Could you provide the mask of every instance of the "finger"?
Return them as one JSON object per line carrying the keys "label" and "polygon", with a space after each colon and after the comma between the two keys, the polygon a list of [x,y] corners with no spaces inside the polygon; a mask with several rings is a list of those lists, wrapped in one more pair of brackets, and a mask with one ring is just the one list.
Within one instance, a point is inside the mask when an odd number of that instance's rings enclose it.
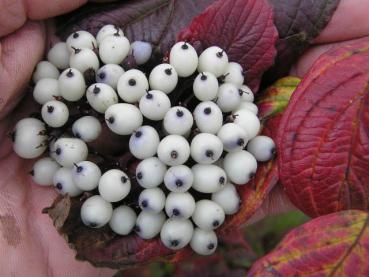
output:
{"label": "finger", "polygon": [[0,40],[0,86],[1,90],[0,99],[0,120],[4,118],[15,106],[21,98],[21,94],[28,82],[36,63],[40,60],[44,52],[45,32],[44,27],[42,23],[28,21],[23,27],[14,33],[5,37]]}
{"label": "finger", "polygon": [[325,29],[321,33],[314,41],[315,44],[328,43],[342,41],[358,38],[369,35],[369,22],[368,18],[369,4],[369,0],[341,0],[333,16]]}
{"label": "finger", "polygon": [[16,0],[12,1],[4,0],[0,0],[0,37],[13,32],[21,27],[28,19],[35,20],[45,19],[51,17],[65,13],[75,9],[84,4],[88,0],[55,0],[51,1],[39,0]]}

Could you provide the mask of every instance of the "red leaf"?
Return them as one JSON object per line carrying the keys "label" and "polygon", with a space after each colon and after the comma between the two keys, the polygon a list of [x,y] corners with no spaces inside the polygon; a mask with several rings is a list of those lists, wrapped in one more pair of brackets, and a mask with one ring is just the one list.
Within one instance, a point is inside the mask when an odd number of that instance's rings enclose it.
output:
{"label": "red leaf", "polygon": [[289,197],[295,205],[310,216],[317,216],[345,209],[367,209],[369,205],[369,63],[369,39],[360,39],[344,47],[330,51],[320,57],[295,91],[283,116],[278,135],[279,165],[280,178]]}
{"label": "red leaf", "polygon": [[276,53],[275,44],[278,34],[273,22],[273,13],[271,8],[266,0],[219,0],[209,6],[205,11],[194,19],[188,28],[184,29],[179,35],[178,40],[183,40],[188,41],[196,45],[200,44],[204,48],[214,45],[222,47],[227,53],[231,61],[239,62],[243,67],[246,73],[245,79],[248,85],[255,91],[257,91],[262,74],[273,64]]}
{"label": "red leaf", "polygon": [[369,264],[366,259],[369,254],[369,226],[368,228],[369,217],[368,213],[360,211],[344,211],[317,218],[291,231],[280,243],[273,251],[259,260],[254,264],[249,272],[248,276],[261,276],[265,277],[272,276],[308,276],[312,277],[317,276],[321,277],[328,276],[369,276]]}

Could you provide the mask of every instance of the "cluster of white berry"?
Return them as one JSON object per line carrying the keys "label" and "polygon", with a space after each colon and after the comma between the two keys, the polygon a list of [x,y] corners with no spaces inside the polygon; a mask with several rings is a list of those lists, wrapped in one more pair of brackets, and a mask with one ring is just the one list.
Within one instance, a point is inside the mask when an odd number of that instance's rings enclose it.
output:
{"label": "cluster of white berry", "polygon": [[[83,223],[92,228],[99,228],[107,224],[119,235],[127,235],[133,230],[144,239],[150,239],[160,234],[163,244],[170,249],[180,249],[189,244],[195,252],[204,255],[212,254],[217,246],[217,238],[214,230],[223,224],[226,215],[234,214],[239,210],[240,200],[235,185],[244,185],[254,176],[257,169],[257,161],[267,161],[273,157],[275,146],[270,137],[258,136],[260,125],[252,91],[244,84],[242,68],[238,63],[229,62],[227,54],[220,48],[215,46],[207,48],[199,55],[189,43],[179,41],[171,49],[168,63],[160,64],[153,68],[148,77],[138,69],[124,70],[120,65],[128,55],[133,55],[136,64],[141,65],[149,61],[152,51],[151,44],[137,41],[131,44],[120,29],[112,25],[105,25],[95,37],[86,31],[78,31],[69,36],[66,41],[55,44],[48,53],[48,61],[43,61],[38,64],[33,76],[34,84],[33,97],[41,106],[41,120],[34,118],[26,118],[19,121],[12,134],[15,153],[24,158],[37,158],[49,148],[49,157],[42,158],[35,163],[32,172],[34,182],[40,185],[54,185],[60,193],[75,197],[86,191],[94,192],[82,205],[81,216]],[[102,124],[106,124],[111,131],[119,135],[129,135],[129,149],[133,156],[140,160],[134,177],[143,190],[136,198],[141,211],[139,215],[123,200],[130,194],[132,178],[120,169],[110,169],[104,172],[96,163],[87,160],[89,156],[88,143],[98,138],[102,129]],[[178,103],[173,107],[168,95],[176,89],[179,78],[192,78],[192,87],[197,103],[193,111]],[[91,116],[81,116],[71,123],[68,102],[75,102],[85,100],[96,112],[104,115],[103,121]],[[50,130],[60,128],[70,123],[73,135],[62,134],[56,138],[50,136]],[[87,87],[84,72],[93,69],[96,82]],[[161,120],[160,131],[149,124]]]}

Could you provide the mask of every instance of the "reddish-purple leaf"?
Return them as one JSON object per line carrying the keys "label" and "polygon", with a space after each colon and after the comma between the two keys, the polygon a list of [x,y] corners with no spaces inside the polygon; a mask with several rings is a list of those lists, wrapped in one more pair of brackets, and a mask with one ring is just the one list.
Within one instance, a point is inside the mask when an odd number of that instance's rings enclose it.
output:
{"label": "reddish-purple leaf", "polygon": [[254,264],[248,274],[251,277],[260,276],[264,277],[275,276],[282,276],[286,277],[293,276],[326,277],[324,276],[369,276],[369,263],[366,261],[369,253],[369,216],[367,212],[357,211],[343,211],[314,219],[295,229],[290,232],[271,253],[263,257]]}
{"label": "reddish-purple leaf", "polygon": [[277,140],[279,157],[278,162],[281,181],[291,201],[304,212],[311,216],[317,216],[345,209],[368,209],[369,205],[369,82],[369,39],[360,39],[340,48],[332,50],[322,55],[316,62],[293,94],[289,104],[284,113]]}
{"label": "reddish-purple leaf", "polygon": [[262,74],[273,64],[276,51],[275,44],[278,34],[273,22],[273,13],[271,8],[266,0],[219,0],[210,6],[200,15],[193,20],[189,27],[183,30],[177,39],[188,41],[198,46],[202,49],[213,45],[217,45],[223,48],[227,53],[231,61],[237,62],[241,64],[246,72],[245,79],[248,85],[256,92],[258,88]]}

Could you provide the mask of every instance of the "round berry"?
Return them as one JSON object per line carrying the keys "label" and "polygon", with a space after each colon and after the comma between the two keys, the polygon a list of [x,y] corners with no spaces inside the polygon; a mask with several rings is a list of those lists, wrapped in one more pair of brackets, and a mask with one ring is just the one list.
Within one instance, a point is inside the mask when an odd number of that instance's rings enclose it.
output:
{"label": "round berry", "polygon": [[162,139],[162,140],[159,144],[157,152],[158,157],[161,161],[167,165],[172,166],[180,165],[185,163],[188,159],[190,155],[190,148],[189,144],[187,140],[181,136],[177,135],[169,135]]}
{"label": "round berry", "polygon": [[206,133],[216,134],[221,127],[222,127],[223,121],[223,116],[222,112],[218,106],[213,102],[209,101],[205,101],[197,105],[194,111],[194,118],[197,126],[200,131]]}
{"label": "round berry", "polygon": [[129,53],[130,48],[130,44],[128,39],[126,37],[113,35],[114,36],[108,36],[104,38],[101,42],[99,46],[99,56],[103,63],[108,64],[118,64],[122,63]]}
{"label": "round berry", "polygon": [[240,106],[241,101],[241,97],[239,89],[234,85],[229,83],[224,83],[226,84],[222,84],[219,88],[217,101],[216,102],[217,104],[223,112],[230,112],[236,109]]}
{"label": "round berry", "polygon": [[33,81],[35,84],[40,80],[46,78],[58,79],[60,74],[57,68],[51,63],[47,61],[40,61],[36,66],[35,70],[33,74]]}
{"label": "round berry", "polygon": [[149,42],[139,41],[133,41],[135,42],[131,43],[131,51],[137,65],[142,65],[146,63],[150,58],[152,53],[152,46]]}
{"label": "round berry", "polygon": [[193,234],[190,244],[191,247],[193,251],[200,255],[210,255],[214,253],[217,247],[218,242],[217,237],[214,231],[209,231],[203,230],[199,228],[195,228]]}
{"label": "round berry", "polygon": [[251,153],[255,158],[256,160],[261,162],[265,162],[271,159],[275,156],[276,148],[274,141],[269,137],[265,136],[256,136],[248,143],[247,147],[247,151]]}
{"label": "round berry", "polygon": [[75,197],[81,194],[82,192],[75,184],[72,177],[72,172],[71,168],[61,167],[55,173],[53,177],[53,183],[59,193],[63,195],[67,195],[71,197]]}
{"label": "round berry", "polygon": [[78,188],[84,191],[90,191],[96,188],[97,188],[101,175],[101,171],[99,167],[94,163],[89,161],[83,161],[74,165],[72,172],[73,181]]}
{"label": "round berry", "polygon": [[224,74],[227,68],[228,62],[228,57],[224,50],[216,46],[212,46],[204,50],[199,57],[198,71],[201,72],[209,72],[213,73],[216,77],[219,77]]}
{"label": "round berry", "polygon": [[185,247],[190,241],[192,237],[193,231],[193,226],[190,220],[184,220],[168,219],[162,227],[160,234],[161,240],[166,247],[170,249],[177,250]]}
{"label": "round berry", "polygon": [[74,138],[60,138],[55,142],[54,146],[55,152],[55,156],[53,156],[58,163],[63,166],[71,168],[76,163],[86,160],[88,153],[88,148],[85,142],[80,139]]}
{"label": "round berry", "polygon": [[65,99],[68,101],[74,102],[80,100],[84,95],[86,86],[84,78],[81,72],[76,69],[72,68],[68,68],[62,72],[58,80],[59,90],[60,95]]}
{"label": "round berry", "polygon": [[241,93],[242,93],[241,97],[242,101],[247,102],[253,102],[254,100],[254,95],[252,91],[248,86],[244,85],[242,85],[240,89]]}
{"label": "round berry", "polygon": [[229,179],[235,184],[242,185],[246,184],[249,180],[253,178],[256,172],[257,168],[257,162],[253,155],[246,151],[242,150],[237,152],[228,153],[225,157],[223,165]]}
{"label": "round berry", "polygon": [[69,59],[70,53],[65,42],[59,42],[55,44],[54,44],[50,50],[48,51],[47,58],[49,62],[59,69],[63,70],[69,67]]}
{"label": "round berry", "polygon": [[221,167],[214,165],[197,164],[192,167],[192,171],[194,179],[192,187],[197,191],[204,193],[213,193],[218,191],[222,189],[225,185],[227,181],[227,176],[225,172]]}
{"label": "round berry", "polygon": [[45,186],[53,184],[53,177],[56,172],[60,167],[60,166],[57,162],[52,159],[48,157],[47,158],[43,158],[35,162],[35,163],[31,172],[32,178],[35,183],[42,186]]}
{"label": "round berry", "polygon": [[92,116],[84,116],[75,121],[72,126],[72,131],[75,137],[80,139],[86,142],[90,142],[93,141],[98,138],[100,134],[102,129],[101,124],[98,119]]}
{"label": "round berry", "polygon": [[255,137],[259,132],[260,128],[260,122],[258,118],[255,114],[248,110],[242,109],[243,110],[238,110],[235,112],[233,112],[234,122],[245,130],[247,134],[249,139],[251,139]]}
{"label": "round berry", "polygon": [[237,112],[237,110],[243,110],[245,109],[250,111],[256,115],[258,114],[258,108],[254,103],[245,101],[243,102],[241,102],[240,106],[238,108],[235,112]]}
{"label": "round berry", "polygon": [[111,202],[116,202],[120,201],[126,197],[129,193],[131,189],[131,183],[126,173],[120,170],[116,169],[111,169],[104,173],[101,177],[99,181],[98,188],[100,194],[106,201]]}
{"label": "round berry", "polygon": [[62,127],[68,120],[69,116],[69,111],[67,105],[60,101],[54,100],[50,100],[52,101],[47,102],[42,106],[41,113],[43,119],[46,124],[51,127],[56,128]]}
{"label": "round berry", "polygon": [[138,102],[141,98],[141,97],[145,95],[149,87],[148,81],[145,75],[142,71],[136,69],[132,69],[127,71],[119,78],[117,86],[117,90],[120,97],[126,102],[131,103]]}
{"label": "round berry", "polygon": [[233,62],[229,62],[226,68],[225,73],[225,77],[224,81],[227,83],[230,83],[234,85],[238,88],[242,88],[241,87],[244,81],[243,70],[241,65],[237,63]]}
{"label": "round berry", "polygon": [[109,128],[115,133],[121,135],[129,135],[131,134],[142,125],[143,119],[142,115],[139,109],[135,106],[131,104],[122,103],[118,103],[111,106],[106,110],[105,115],[105,119]]}
{"label": "round berry", "polygon": [[234,214],[239,210],[240,204],[240,198],[235,187],[235,186],[230,183],[227,183],[222,189],[212,194],[211,199],[213,201],[220,205],[223,209],[226,215],[230,215]]}
{"label": "round berry", "polygon": [[83,73],[84,72],[89,69],[94,69],[92,70],[97,71],[99,68],[99,60],[97,56],[93,50],[86,48],[82,49],[75,49],[74,53],[70,55],[69,61],[70,67],[74,68],[78,70]]}
{"label": "round berry", "polygon": [[83,223],[87,226],[93,228],[101,228],[109,222],[112,217],[113,212],[113,208],[111,204],[103,199],[100,195],[94,195],[89,198],[82,204],[81,211],[81,218]]}
{"label": "round berry", "polygon": [[146,95],[142,96],[139,102],[139,108],[142,114],[147,118],[151,120],[157,121],[163,119],[165,115],[171,107],[171,105],[170,101],[168,97],[164,92],[156,90],[152,90],[148,92],[147,91]]}
{"label": "round berry", "polygon": [[217,79],[213,73],[207,72],[201,72],[195,79],[193,85],[193,90],[194,94],[198,100],[203,101],[208,101],[213,100],[217,97],[219,86],[218,80]]}
{"label": "round berry", "polygon": [[158,213],[162,211],[164,207],[166,198],[164,192],[159,188],[154,187],[156,188],[149,188],[142,191],[139,196],[138,202],[141,209],[145,211],[156,213]]}
{"label": "round berry", "polygon": [[163,123],[164,128],[168,134],[184,135],[190,131],[192,127],[193,123],[193,117],[190,111],[187,109],[183,107],[179,106],[174,106],[176,107],[173,107],[166,113],[164,118]]}
{"label": "round berry", "polygon": [[178,76],[176,71],[172,65],[168,64],[159,64],[152,70],[149,76],[149,80],[150,88],[153,90],[159,90],[167,94],[171,93],[175,88],[178,82]]}
{"label": "round berry", "polygon": [[166,219],[165,215],[163,212],[157,213],[152,213],[144,211],[142,211],[138,216],[136,221],[136,225],[134,229],[134,230],[138,235],[140,237],[143,239],[151,239],[158,235],[159,234]]}
{"label": "round berry", "polygon": [[127,206],[119,206],[113,210],[112,216],[109,222],[110,227],[113,231],[114,232],[120,235],[128,235],[133,229],[136,223],[137,217],[137,216],[133,209]]}
{"label": "round berry", "polygon": [[192,215],[195,209],[195,201],[193,197],[190,193],[186,192],[183,193],[179,192],[172,192],[168,194],[165,204],[165,210],[167,215],[172,218],[179,219],[189,219]]}
{"label": "round berry", "polygon": [[46,150],[47,144],[47,137],[46,133],[45,124],[41,121],[37,119],[33,118],[24,118],[17,123],[12,133],[11,133],[13,144],[13,149],[16,154],[21,157],[27,159],[31,159],[35,158],[39,156]]}
{"label": "round berry", "polygon": [[130,138],[129,143],[129,148],[132,155],[139,159],[145,159],[153,156],[156,154],[160,139],[156,129],[150,126],[142,126],[133,132]]}
{"label": "round berry", "polygon": [[58,80],[50,78],[43,78],[45,79],[40,79],[36,84],[33,90],[33,96],[36,102],[42,105],[49,101],[54,100],[58,97],[60,96],[58,84]]}
{"label": "round berry", "polygon": [[116,93],[113,88],[106,84],[102,83],[98,83],[90,85],[86,92],[86,97],[88,102],[93,109],[100,113],[105,113],[108,108],[113,105],[118,103],[118,97]]}
{"label": "round berry", "polygon": [[220,206],[216,203],[214,201],[208,200],[201,200],[196,203],[196,207],[193,216],[192,214],[192,219],[197,226],[202,229],[208,231],[213,230],[217,228],[223,223],[225,218],[225,214],[221,206]]}
{"label": "round berry", "polygon": [[166,170],[166,166],[156,157],[152,157],[144,160],[139,163],[136,168],[136,179],[140,186],[144,187],[145,188],[151,188],[159,186],[163,181]]}
{"label": "round berry", "polygon": [[171,49],[169,59],[171,64],[175,69],[179,77],[188,77],[195,72],[198,65],[198,56],[195,49],[189,43],[185,42],[177,42]]}
{"label": "round berry", "polygon": [[200,133],[193,138],[191,144],[191,157],[198,163],[205,164],[209,164],[213,163],[219,159],[223,151],[223,145],[220,139],[216,136],[212,134],[204,133]]}
{"label": "round berry", "polygon": [[110,86],[114,89],[115,89],[116,91],[119,78],[122,76],[125,71],[124,70],[121,66],[114,64],[107,64],[103,66],[96,72],[96,81],[99,83],[104,83]]}
{"label": "round berry", "polygon": [[193,182],[193,176],[192,172],[190,168],[184,165],[177,165],[179,166],[174,166],[169,168],[165,174],[164,179],[164,183],[168,190],[172,191],[173,192],[186,192],[192,186]]}
{"label": "round berry", "polygon": [[86,31],[81,30],[71,34],[67,39],[66,42],[67,47],[70,53],[74,53],[74,49],[82,49],[84,48],[93,49],[97,48],[97,43],[95,37],[90,33]]}
{"label": "round berry", "polygon": [[218,131],[217,135],[222,142],[223,144],[224,150],[228,152],[233,152],[241,150],[245,147],[248,141],[247,133],[246,132],[243,128],[238,125],[234,123],[228,123],[224,125],[223,125],[219,131]]}
{"label": "round berry", "polygon": [[115,35],[118,36],[124,36],[124,34],[122,30],[118,27],[114,25],[110,24],[106,24],[108,25],[105,25],[100,29],[96,35],[96,40],[98,45],[107,37]]}

